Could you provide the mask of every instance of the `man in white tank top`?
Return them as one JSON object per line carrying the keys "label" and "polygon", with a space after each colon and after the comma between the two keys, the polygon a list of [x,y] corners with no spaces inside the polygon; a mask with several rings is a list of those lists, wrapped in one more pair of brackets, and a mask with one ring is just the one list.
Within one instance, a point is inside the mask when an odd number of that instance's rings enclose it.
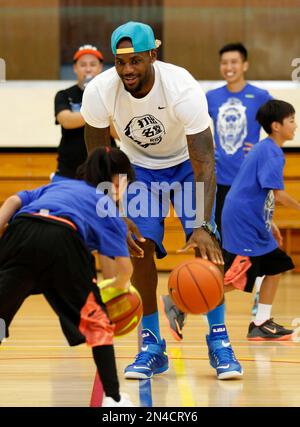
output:
{"label": "man in white tank top", "polygon": [[[154,252],[159,259],[167,255],[162,243],[164,231],[164,219],[168,213],[169,201],[173,204],[184,230],[187,242],[182,251],[194,248],[198,251],[198,255],[213,262],[222,267],[223,261],[221,251],[214,234],[217,233],[213,214],[215,193],[214,150],[206,98],[198,83],[187,70],[157,60],[157,48],[160,42],[154,38],[153,29],[144,23],[129,22],[115,29],[112,35],[112,50],[115,56],[115,67],[104,72],[89,83],[84,93],[81,112],[86,122],[85,141],[89,152],[100,145],[109,145],[109,125],[113,124],[119,136],[121,149],[127,154],[135,168],[136,180],[129,188],[125,208],[130,231],[135,234],[136,240],[129,236],[128,243],[131,250],[134,269],[131,283],[139,289],[143,300],[144,312],[142,323],[142,347],[134,362],[125,368],[125,378],[145,379],[168,370],[168,360],[165,341],[160,337],[156,296],[157,282],[157,273],[154,260]],[[210,332],[207,338],[211,366],[215,368],[219,379],[241,376],[243,372],[232,351],[224,322],[225,312],[224,301],[208,314]],[[195,211],[195,183],[204,183],[203,215],[197,215],[199,205]],[[168,207],[163,206],[167,196]],[[136,225],[143,237],[138,233]]]}

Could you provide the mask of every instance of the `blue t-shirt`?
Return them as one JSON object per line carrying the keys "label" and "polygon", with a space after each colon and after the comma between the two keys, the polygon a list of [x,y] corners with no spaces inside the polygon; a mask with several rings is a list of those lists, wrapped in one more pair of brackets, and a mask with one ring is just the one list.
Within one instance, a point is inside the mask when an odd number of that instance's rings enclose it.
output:
{"label": "blue t-shirt", "polygon": [[244,142],[256,143],[259,141],[260,133],[260,125],[255,119],[258,108],[272,98],[270,94],[266,91],[247,83],[241,92],[234,93],[229,91],[226,86],[206,92],[209,112],[214,124],[214,131],[217,184],[226,185],[231,185],[245,157],[244,146]]}
{"label": "blue t-shirt", "polygon": [[98,250],[100,253],[109,257],[118,257],[116,256],[128,257],[129,255],[126,239],[127,233],[127,228],[125,223],[120,217],[115,203],[107,196],[102,193],[98,193],[95,187],[89,185],[84,181],[69,179],[49,184],[30,191],[21,191],[18,194],[22,202],[22,208],[15,214],[14,218],[18,215],[24,213],[36,213],[45,210],[50,215],[67,217],[76,224],[79,233],[81,237],[90,250]]}
{"label": "blue t-shirt", "polygon": [[272,234],[271,225],[274,209],[274,194],[272,190],[284,190],[283,171],[285,160],[283,152],[279,146],[270,138],[266,138],[254,146],[245,159],[226,197],[222,213],[222,230],[223,248],[234,254],[250,256],[259,256],[272,251],[279,246]]}

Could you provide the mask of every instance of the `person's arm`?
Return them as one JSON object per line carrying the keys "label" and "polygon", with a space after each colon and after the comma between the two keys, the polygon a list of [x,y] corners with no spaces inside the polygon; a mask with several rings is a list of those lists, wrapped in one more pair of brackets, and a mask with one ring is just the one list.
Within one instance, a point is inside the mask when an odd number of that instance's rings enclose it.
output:
{"label": "person's arm", "polygon": [[130,258],[124,257],[116,257],[115,259],[116,265],[116,269],[117,273],[115,279],[114,286],[121,288],[128,289],[129,285],[129,281],[132,275],[133,271],[132,263],[131,262]]}
{"label": "person's arm", "polygon": [[128,292],[130,285],[130,280],[133,270],[132,264],[130,258],[126,257],[116,257],[115,260],[116,272],[116,276],[108,279],[102,280],[98,285],[100,290],[102,302],[106,303],[112,299],[125,293]]}
{"label": "person's arm", "polygon": [[91,126],[90,125],[86,123],[85,126],[84,134],[85,142],[88,153],[89,154],[90,153],[96,148],[103,146],[110,146],[110,128],[109,126],[105,128],[98,128]]}
{"label": "person's arm", "polygon": [[190,158],[195,178],[195,182],[204,182],[204,192],[205,196],[204,201],[204,220],[209,222],[211,217],[214,201],[216,189],[215,167],[213,139],[210,128],[208,128],[204,131],[194,135],[187,135],[187,140]]}
{"label": "person's arm", "polygon": [[13,195],[8,198],[3,204],[0,209],[0,233],[2,234],[3,229],[8,222],[18,209],[20,209],[22,205],[22,201],[18,195]]}
{"label": "person's arm", "polygon": [[272,221],[271,226],[271,230],[273,235],[277,242],[279,247],[281,247],[283,243],[283,238],[279,228],[278,227],[275,223],[276,222]]}
{"label": "person's arm", "polygon": [[70,110],[66,109],[59,112],[56,117],[57,122],[64,128],[67,129],[73,129],[82,127],[85,125],[85,121],[80,112],[73,112]]}
{"label": "person's arm", "polygon": [[80,111],[86,122],[84,132],[85,143],[88,153],[92,152],[96,148],[103,146],[111,146],[110,130],[111,118],[108,109],[107,103],[104,102],[100,93],[102,92],[100,84],[99,88],[94,79],[93,81],[89,83],[84,91],[83,96],[81,109]]}
{"label": "person's arm", "polygon": [[[69,110],[66,109],[58,113],[56,117],[57,122],[64,128],[67,129],[73,129],[83,127],[86,123],[83,117],[80,112],[73,112]],[[119,139],[119,138],[115,129],[113,125],[111,123],[110,128],[110,133],[111,137],[115,139]]]}
{"label": "person's arm", "polygon": [[109,300],[128,291],[130,284],[130,280],[133,270],[126,241],[127,233],[127,228],[122,219],[117,216],[108,216],[101,219],[98,216],[99,212],[98,210],[96,221],[96,226],[95,230],[98,236],[98,245],[97,249],[101,256],[102,266],[104,272],[106,270],[108,258],[114,258],[114,277],[108,278],[100,283],[99,286],[101,292],[102,300],[105,304]]}
{"label": "person's arm", "polygon": [[72,111],[70,103],[69,95],[68,90],[62,90],[56,93],[54,102],[54,106],[55,114],[56,124],[60,124],[64,129],[74,129],[79,128],[84,126],[85,122],[82,115],[79,111]]}
{"label": "person's arm", "polygon": [[[206,222],[210,222],[214,202],[216,187],[214,151],[213,139],[210,128],[208,128],[202,132],[192,135],[187,135],[187,140],[190,157],[195,179],[195,182],[204,182],[204,219]],[[201,227],[199,228],[195,228],[190,238],[187,243],[181,251],[185,251],[189,249],[198,247],[202,258],[208,259],[217,264],[223,264],[223,257],[219,246],[209,234]]]}
{"label": "person's arm", "polygon": [[286,192],[287,191],[281,190],[273,190],[275,199],[275,201],[283,205],[283,206],[291,208],[296,210],[300,210],[300,203]]}

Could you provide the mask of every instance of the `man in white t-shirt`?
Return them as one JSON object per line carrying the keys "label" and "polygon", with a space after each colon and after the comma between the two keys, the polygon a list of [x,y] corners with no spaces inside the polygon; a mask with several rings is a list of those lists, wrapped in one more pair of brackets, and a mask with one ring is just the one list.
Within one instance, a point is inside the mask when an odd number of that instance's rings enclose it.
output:
{"label": "man in white t-shirt", "polygon": [[[137,226],[144,238],[137,235],[135,241],[129,232],[128,243],[131,250],[134,269],[132,282],[141,293],[144,310],[142,322],[142,347],[134,362],[125,368],[125,378],[147,379],[168,369],[168,360],[165,341],[160,337],[156,296],[157,282],[157,272],[154,260],[154,252],[159,259],[167,255],[163,246],[164,222],[171,201],[182,224],[187,242],[182,250],[197,249],[200,256],[222,266],[223,262],[221,251],[215,237],[216,229],[213,212],[215,193],[214,150],[206,99],[198,83],[185,69],[156,60],[159,41],[155,40],[152,28],[143,23],[129,22],[115,29],[112,35],[112,50],[115,56],[115,67],[104,72],[89,83],[84,93],[81,112],[86,122],[85,137],[88,152],[101,145],[109,145],[109,125],[113,124],[119,136],[122,150],[127,154],[135,168],[136,181],[129,186],[125,208],[127,217]],[[208,314],[210,332],[207,338],[211,366],[215,368],[219,379],[241,376],[242,370],[233,353],[224,323],[225,311],[223,302]],[[195,206],[196,193],[196,183],[204,183],[203,215],[198,215],[199,205]],[[130,225],[130,231],[136,230]]]}

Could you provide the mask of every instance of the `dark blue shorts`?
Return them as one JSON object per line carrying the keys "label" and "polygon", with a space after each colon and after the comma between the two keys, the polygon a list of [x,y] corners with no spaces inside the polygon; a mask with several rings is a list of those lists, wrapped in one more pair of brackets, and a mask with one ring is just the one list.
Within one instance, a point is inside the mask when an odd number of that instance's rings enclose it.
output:
{"label": "dark blue shorts", "polygon": [[[137,166],[134,166],[136,177],[136,181],[129,185],[126,195],[123,202],[126,214],[137,226],[143,237],[153,240],[156,245],[156,250],[157,258],[163,258],[167,254],[162,242],[164,237],[164,219],[169,214],[170,201],[181,223],[187,239],[192,234],[196,219],[195,210],[195,191],[194,176],[190,161],[190,159],[180,164],[172,167],[156,170],[148,169]],[[214,219],[214,209],[211,221],[215,226]]]}

